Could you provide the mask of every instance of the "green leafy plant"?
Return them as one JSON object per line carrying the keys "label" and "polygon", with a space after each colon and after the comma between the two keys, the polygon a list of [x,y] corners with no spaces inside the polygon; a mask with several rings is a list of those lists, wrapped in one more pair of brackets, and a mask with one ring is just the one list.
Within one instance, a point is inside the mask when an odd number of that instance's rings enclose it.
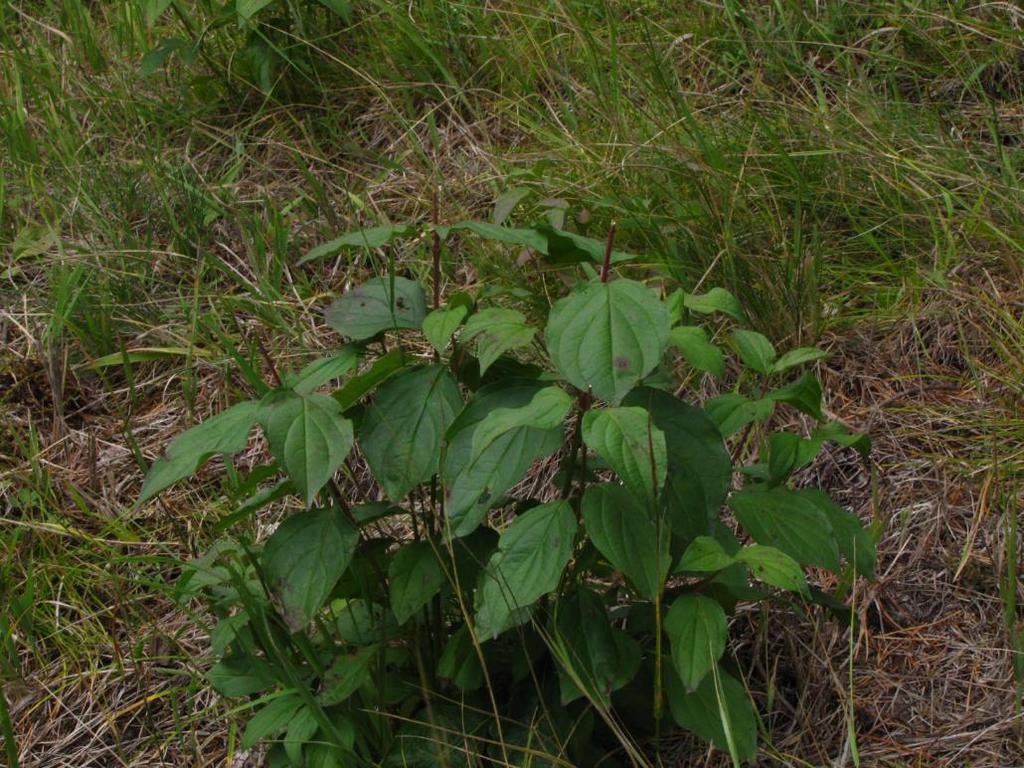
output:
{"label": "green leafy plant", "polygon": [[139,5],[143,22],[151,28],[163,17],[174,18],[182,34],[164,38],[143,56],[139,66],[139,76],[148,76],[158,71],[176,56],[186,65],[192,66],[202,57],[212,64],[219,58],[210,54],[211,47],[227,45],[230,64],[226,69],[215,63],[214,68],[227,76],[241,75],[242,79],[269,94],[289,69],[308,79],[312,78],[315,62],[306,40],[314,31],[319,35],[332,26],[350,22],[351,8],[350,0],[202,0],[192,3],[181,0],[140,0]]}
{"label": "green leafy plant", "polygon": [[[818,489],[793,487],[792,474],[812,461],[827,440],[867,452],[867,439],[823,418],[821,385],[806,365],[824,354],[806,347],[781,354],[758,332],[728,325],[743,320],[742,308],[727,291],[661,296],[639,281],[611,276],[612,262],[631,258],[601,243],[544,227],[519,230],[476,222],[426,229],[434,244],[434,298],[429,311],[424,286],[391,272],[349,290],[325,311],[327,323],[350,342],[334,355],[282,376],[262,398],[238,404],[178,437],[146,476],[140,504],[193,473],[212,455],[228,457],[244,448],[252,426],[261,426],[271,462],[234,484],[235,505],[224,526],[290,494],[299,502],[262,544],[238,534],[184,568],[182,595],[202,598],[219,619],[210,636],[217,660],[207,677],[223,696],[244,698],[251,715],[240,743],[270,742],[271,765],[590,765],[617,751],[633,765],[649,765],[664,733],[679,726],[727,751],[736,764],[755,758],[760,724],[740,663],[729,655],[729,617],[740,603],[769,600],[815,601],[843,614],[841,598],[855,575],[873,576],[874,541],[858,520]],[[534,249],[557,264],[583,263],[588,274],[538,322],[512,307],[482,306],[463,294],[441,306],[438,256],[443,240],[458,230]],[[405,224],[349,234],[311,252],[312,259],[420,233]],[[673,371],[730,381],[730,390],[700,406],[677,395],[688,390]],[[779,406],[796,409],[817,424],[804,434],[768,431],[765,423]],[[840,594],[824,594],[807,577],[807,567],[839,574]],[[374,481],[355,471],[354,445]]]}

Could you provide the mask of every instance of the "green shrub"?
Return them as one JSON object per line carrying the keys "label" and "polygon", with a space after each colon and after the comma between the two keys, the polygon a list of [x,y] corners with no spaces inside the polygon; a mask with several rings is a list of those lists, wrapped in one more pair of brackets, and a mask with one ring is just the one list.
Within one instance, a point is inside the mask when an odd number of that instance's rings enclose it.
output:
{"label": "green shrub", "polygon": [[[217,661],[208,680],[225,697],[247,697],[252,711],[241,745],[269,739],[271,765],[591,765],[615,750],[642,766],[668,730],[679,725],[729,752],[736,764],[756,756],[759,717],[727,644],[728,617],[739,603],[781,598],[821,603],[841,612],[842,603],[808,584],[804,567],[872,577],[875,545],[858,520],[818,489],[790,488],[790,478],[830,440],[867,451],[867,439],[823,419],[820,383],[805,365],[825,354],[805,347],[778,354],[767,337],[740,327],[744,312],[732,295],[718,288],[697,296],[678,291],[663,299],[641,282],[611,277],[611,264],[632,258],[608,245],[544,226],[527,230],[465,222],[427,230],[435,245],[435,286],[441,242],[457,231],[530,248],[556,265],[579,265],[589,276],[551,306],[542,328],[513,307],[485,306],[463,293],[430,310],[422,284],[391,272],[347,291],[326,310],[327,323],[351,342],[335,353],[279,380],[258,399],[237,404],[178,437],[146,476],[141,502],[194,472],[210,457],[242,451],[254,424],[261,426],[273,461],[241,483],[252,491],[225,521],[225,526],[290,493],[302,504],[260,546],[240,536],[224,540],[183,570],[183,597],[201,597],[220,618],[210,638]],[[690,369],[735,385],[700,407],[677,396],[672,347]],[[354,232],[313,250],[309,259],[423,233],[401,225]],[[820,423],[807,435],[766,431],[764,424],[780,404]],[[723,438],[763,436],[756,463],[736,467]],[[356,444],[375,481],[372,490],[347,460]],[[370,353],[390,340],[390,352]]]}

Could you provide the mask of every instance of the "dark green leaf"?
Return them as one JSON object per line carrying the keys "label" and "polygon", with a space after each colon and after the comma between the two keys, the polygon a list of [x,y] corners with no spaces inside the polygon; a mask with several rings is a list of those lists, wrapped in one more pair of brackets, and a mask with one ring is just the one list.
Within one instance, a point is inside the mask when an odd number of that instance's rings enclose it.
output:
{"label": "dark green leaf", "polygon": [[766,394],[764,399],[776,402],[784,402],[820,421],[825,420],[821,409],[822,391],[821,386],[816,376],[810,371],[805,371],[799,379],[784,387],[772,390]]}
{"label": "dark green leaf", "polygon": [[446,645],[438,663],[437,672],[438,677],[451,681],[459,688],[464,691],[472,691],[477,689],[483,684],[483,674],[478,655],[473,645],[468,625],[463,624],[451,638]]}
{"label": "dark green leaf", "polygon": [[349,22],[351,18],[351,5],[349,0],[319,0],[320,4],[327,8],[344,21]]}
{"label": "dark green leaf", "polygon": [[857,516],[845,510],[833,501],[827,493],[821,490],[809,488],[796,491],[797,495],[813,504],[825,515],[833,529],[839,550],[849,563],[853,563],[858,574],[873,579],[875,575],[874,568],[876,556],[876,548],[874,540],[870,534],[863,526]]}
{"label": "dark green leaf", "polygon": [[207,678],[213,688],[222,695],[231,698],[245,696],[265,691],[276,684],[276,678],[270,665],[261,658],[245,655],[227,656],[212,667],[207,674]]}
{"label": "dark green leaf", "polygon": [[368,393],[404,368],[406,359],[402,349],[397,347],[375,361],[368,370],[351,378],[341,389],[332,395],[339,403],[344,411],[348,410]]}
{"label": "dark green leaf", "polygon": [[331,706],[344,702],[371,678],[371,665],[377,654],[378,646],[372,645],[363,648],[352,654],[338,655],[325,673],[321,686],[322,691],[318,696],[319,703],[323,706]]}
{"label": "dark green leaf", "polygon": [[296,714],[288,724],[283,743],[286,754],[293,765],[302,765],[302,757],[303,747],[311,740],[318,730],[319,726],[315,713],[308,706],[304,706]]}
{"label": "dark green leaf", "polygon": [[507,219],[518,203],[531,193],[530,187],[513,187],[508,189],[500,195],[495,202],[492,216],[492,220],[495,225],[500,225]]}
{"label": "dark green leaf", "polygon": [[786,353],[774,362],[771,369],[773,373],[781,373],[793,367],[809,362],[812,362],[827,357],[828,353],[816,348],[805,347],[792,350]]}
{"label": "dark green leaf", "polygon": [[536,333],[536,329],[526,323],[525,317],[518,311],[500,308],[487,308],[473,315],[466,323],[459,337],[459,342],[464,344],[476,340],[476,355],[479,361],[481,375],[483,375],[491,364],[507,351],[529,345]]}
{"label": "dark green leaf", "polygon": [[683,594],[674,601],[665,618],[664,627],[671,644],[673,663],[683,685],[690,691],[694,691],[725,651],[727,624],[725,612],[715,600],[701,595]]}
{"label": "dark green leaf", "polygon": [[801,567],[792,557],[773,547],[755,544],[740,550],[735,556],[735,560],[748,566],[755,577],[759,580],[782,589],[804,593],[808,590],[806,580]]}
{"label": "dark green leaf", "polygon": [[439,353],[445,352],[452,337],[468,313],[468,307],[461,305],[455,305],[434,310],[424,318],[422,328],[425,338]]}
{"label": "dark green leaf", "polygon": [[428,480],[438,472],[438,459],[444,434],[463,405],[457,384],[445,367],[431,365],[409,369],[384,385],[368,407],[360,428],[360,447],[377,480],[392,500],[398,501],[417,485]]}
{"label": "dark green leaf", "polygon": [[661,590],[670,566],[670,557],[668,552],[669,530],[659,531],[640,501],[622,486],[607,483],[589,487],[583,497],[581,509],[587,532],[595,546],[614,568],[624,573],[640,594],[652,601]]}
{"label": "dark green leaf", "polygon": [[232,455],[246,448],[249,433],[258,416],[260,405],[255,401],[247,401],[233,406],[183,433],[172,441],[164,455],[153,464],[147,474],[136,506],[140,505],[176,482],[193,474],[211,457],[218,454]]}
{"label": "dark green leaf", "polygon": [[584,442],[611,466],[629,489],[650,507],[654,506],[665,480],[667,467],[666,441],[664,433],[654,425],[652,415],[643,408],[633,406],[588,411],[583,418],[582,433]]}
{"label": "dark green leaf", "polygon": [[691,311],[703,314],[709,314],[720,312],[728,315],[738,321],[744,321],[742,308],[739,302],[733,295],[723,288],[716,287],[703,294],[685,294],[683,298],[683,305]]}
{"label": "dark green leaf", "polygon": [[[420,328],[426,314],[426,300],[423,286],[415,281],[400,277],[385,277],[371,279],[347,292],[329,306],[325,313],[327,325],[345,336],[358,341],[368,339],[383,331],[402,328],[416,329]],[[392,294],[392,279],[394,283],[394,290]]]}
{"label": "dark green leaf", "polygon": [[487,446],[482,446],[475,439],[475,432],[494,410],[509,408],[527,408],[543,385],[535,381],[514,380],[480,389],[453,423],[448,433],[443,472],[446,495],[446,511],[454,535],[465,536],[477,528],[489,508],[500,501],[503,494],[524,476],[533,462],[550,454],[561,446],[563,435],[562,427],[540,429],[527,426],[521,426],[503,433]]}
{"label": "dark green leaf", "polygon": [[314,361],[304,368],[296,375],[288,379],[285,383],[298,394],[307,394],[312,392],[347,373],[357,362],[358,357],[356,347],[346,346],[337,354]]}
{"label": "dark green leaf", "polygon": [[470,231],[484,239],[532,248],[543,253],[547,250],[547,240],[534,229],[519,229],[501,226],[487,222],[479,221],[463,221],[447,227],[435,227],[443,239],[447,238],[449,232],[464,230]]}
{"label": "dark green leaf", "polygon": [[742,360],[747,366],[760,373],[766,375],[772,372],[772,365],[777,355],[772,344],[764,335],[754,331],[738,329],[732,332],[733,341],[737,352]]}
{"label": "dark green leaf", "polygon": [[240,743],[241,749],[249,749],[262,740],[283,731],[297,714],[302,706],[302,700],[297,693],[285,693],[272,700],[264,706],[251,718],[246,727]]}
{"label": "dark green leaf", "polygon": [[630,637],[610,623],[607,611],[600,597],[592,591],[584,588],[560,601],[555,625],[560,643],[558,653],[561,702],[564,706],[585,693],[589,698],[599,700],[607,706],[610,702],[610,694],[627,684],[635,676],[641,660],[641,649]]}
{"label": "dark green leaf", "polygon": [[[537,231],[546,239],[546,247],[538,250],[549,258],[547,259],[556,264],[564,265],[584,262],[603,263],[605,250],[607,246],[606,241],[593,239],[547,225],[537,226]],[[637,257],[633,254],[613,249],[610,262],[617,263],[636,260]]]}
{"label": "dark green leaf", "polygon": [[482,419],[474,431],[472,441],[472,458],[489,450],[494,443],[507,433],[523,428],[534,428],[542,430],[553,430],[561,427],[572,405],[572,400],[560,387],[552,386],[538,390],[527,405],[515,408],[495,408]]}
{"label": "dark green leaf", "polygon": [[341,407],[335,399],[323,394],[300,395],[287,390],[274,390],[261,401],[259,417],[272,453],[279,465],[285,469],[307,505],[312,504],[318,492],[331,478],[351,449],[353,441],[352,423],[343,416]]}
{"label": "dark green leaf", "polygon": [[153,26],[156,21],[171,4],[171,0],[140,0],[140,4],[142,9],[144,23],[147,28]]}
{"label": "dark green leaf", "polygon": [[141,60],[137,75],[141,78],[150,76],[162,67],[174,52],[186,47],[187,42],[179,38],[162,39],[157,46],[146,53]]}
{"label": "dark green leaf", "polygon": [[728,554],[717,540],[708,536],[697,536],[688,546],[675,569],[676,572],[712,572],[724,569],[734,563],[733,557]]}
{"label": "dark green leaf", "polygon": [[699,370],[710,373],[719,379],[725,378],[724,359],[721,350],[710,341],[706,331],[698,326],[681,326],[672,329],[670,336],[670,343],[677,348],[688,363]]}
{"label": "dark green leaf", "polygon": [[680,726],[690,731],[724,751],[732,753],[736,761],[753,761],[757,756],[757,739],[758,727],[756,713],[743,685],[725,671],[718,669],[715,674],[707,674],[695,692],[687,693],[675,674],[668,670],[665,679],[665,689],[673,717]]}
{"label": "dark green leaf", "polygon": [[726,393],[707,401],[704,406],[707,414],[715,424],[722,436],[727,437],[738,432],[741,428],[754,421],[764,421],[771,417],[774,405],[771,399],[751,400],[736,393]]}
{"label": "dark green leaf", "polygon": [[382,247],[396,238],[409,236],[417,232],[417,228],[411,225],[381,225],[349,233],[313,248],[300,260],[300,264],[310,261],[334,256],[346,248],[365,248],[369,249]]}
{"label": "dark green leaf", "polygon": [[592,281],[576,292],[556,302],[550,313],[546,333],[546,343],[553,362],[561,374],[579,389],[593,391],[594,395],[613,404],[618,404],[631,389],[657,366],[665,349],[669,332],[668,312],[664,304],[640,283],[628,280],[617,280],[606,283]]}
{"label": "dark green leaf", "polygon": [[236,10],[239,16],[247,20],[264,8],[274,2],[274,0],[236,0]]}
{"label": "dark green leaf", "polygon": [[693,407],[665,392],[644,388],[633,393],[624,401],[625,405],[642,407],[652,414],[655,424],[665,435],[667,452],[668,470],[663,500],[671,522],[673,534],[688,539],[709,533],[711,521],[716,517],[726,497],[732,478],[731,459],[720,435],[714,424],[702,410]]}
{"label": "dark green leaf", "polygon": [[813,501],[784,487],[769,488],[746,488],[731,495],[728,502],[740,523],[758,543],[778,548],[802,564],[819,566],[835,572],[839,571],[839,555],[836,541],[829,520]]}
{"label": "dark green leaf", "polygon": [[528,615],[527,609],[541,597],[557,588],[563,570],[571,557],[577,525],[572,509],[567,501],[557,501],[533,508],[516,518],[500,537],[497,551],[491,558],[482,576],[475,598],[477,635],[481,641],[496,637],[510,627],[522,622]]}
{"label": "dark green leaf", "polygon": [[786,480],[793,471],[802,466],[805,455],[802,449],[805,442],[796,434],[784,432],[770,434],[768,438],[767,463],[770,483],[777,484]]}
{"label": "dark green leaf", "polygon": [[285,620],[294,632],[307,625],[320,609],[351,561],[358,539],[358,531],[346,521],[339,510],[329,507],[301,512],[286,519],[267,540],[260,559],[268,585],[281,604]]}
{"label": "dark green leaf", "polygon": [[440,590],[445,578],[436,554],[431,544],[426,541],[406,543],[399,549],[390,563],[388,572],[389,580],[391,608],[399,624],[403,624],[430,601]]}

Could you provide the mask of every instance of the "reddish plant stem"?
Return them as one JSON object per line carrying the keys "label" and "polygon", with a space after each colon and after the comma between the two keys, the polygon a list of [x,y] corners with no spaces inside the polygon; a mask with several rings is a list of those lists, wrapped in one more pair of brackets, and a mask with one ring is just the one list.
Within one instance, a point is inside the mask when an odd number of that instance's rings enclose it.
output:
{"label": "reddish plant stem", "polygon": [[608,232],[603,262],[600,274],[600,281],[605,284],[609,278],[611,258],[617,226],[617,222],[612,221]]}

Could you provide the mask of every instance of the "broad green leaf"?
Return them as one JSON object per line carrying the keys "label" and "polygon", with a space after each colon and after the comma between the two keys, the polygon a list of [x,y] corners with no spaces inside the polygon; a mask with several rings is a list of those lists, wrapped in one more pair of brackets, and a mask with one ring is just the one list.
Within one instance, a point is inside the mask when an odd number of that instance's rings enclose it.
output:
{"label": "broad green leaf", "polygon": [[303,706],[288,724],[283,742],[285,753],[293,765],[302,765],[303,748],[313,737],[319,728],[319,723],[313,710],[307,706]]}
{"label": "broad green leaf", "polygon": [[301,264],[310,261],[334,256],[344,249],[349,248],[365,248],[369,249],[382,247],[396,238],[409,236],[417,232],[417,227],[410,225],[380,225],[348,233],[316,247],[309,251],[299,262]]}
{"label": "broad green leaf", "polygon": [[251,19],[251,17],[270,4],[275,0],[236,0],[236,11],[240,17],[247,20]]}
{"label": "broad green leaf", "polygon": [[267,662],[261,658],[247,655],[241,656],[227,656],[211,668],[206,676],[212,687],[223,696],[232,698],[246,696],[264,691],[275,685],[277,681],[274,671]]}
{"label": "broad green leaf", "polygon": [[665,676],[665,689],[673,717],[679,725],[726,752],[732,752],[736,761],[753,761],[757,756],[757,739],[758,727],[756,713],[743,685],[723,670],[719,669],[712,674],[707,674],[695,692],[688,693],[675,674],[668,670]]}
{"label": "broad green leaf", "polygon": [[343,410],[347,411],[372,390],[405,368],[406,357],[401,348],[396,347],[378,359],[364,372],[354,376],[339,390],[331,395],[339,402]]}
{"label": "broad green leaf", "polygon": [[501,308],[488,308],[476,313],[468,320],[459,336],[459,342],[464,344],[476,340],[476,355],[479,362],[481,376],[491,364],[507,351],[529,345],[536,333],[536,329],[528,324],[524,316],[518,311]]}
{"label": "broad green leaf", "polygon": [[711,314],[717,312],[726,314],[740,322],[744,321],[743,311],[739,301],[728,291],[719,287],[714,287],[704,294],[683,294],[683,305],[691,311],[703,314]]}
{"label": "broad green leaf", "polygon": [[846,447],[852,447],[858,451],[865,460],[869,456],[871,448],[871,439],[867,434],[850,432],[848,428],[838,422],[829,422],[819,427],[812,433],[811,440],[823,442],[829,440],[836,442]]}
{"label": "broad green leaf", "polygon": [[727,624],[725,612],[715,600],[701,595],[684,594],[675,599],[664,620],[664,628],[671,644],[673,663],[683,685],[690,691],[694,691],[725,651]]}
{"label": "broad green leaf", "polygon": [[350,21],[351,17],[351,3],[347,0],[319,0],[320,4],[327,8],[346,22]]}
{"label": "broad green leaf", "polygon": [[[537,226],[537,230],[546,240],[546,248],[540,250],[552,263],[565,265],[583,262],[603,263],[605,250],[607,246],[606,241],[593,239],[547,225]],[[636,260],[636,255],[618,250],[612,250],[611,263],[619,263]]]}
{"label": "broad green leaf", "polygon": [[513,380],[488,386],[478,391],[453,423],[448,433],[443,472],[446,496],[446,515],[455,536],[465,536],[477,528],[489,508],[501,501],[504,493],[524,476],[535,461],[551,454],[561,446],[564,429],[560,426],[548,429],[522,426],[503,433],[487,446],[477,445],[479,450],[474,453],[475,432],[493,411],[505,408],[527,408],[543,385],[535,381]]}
{"label": "broad green leaf", "polygon": [[556,385],[538,390],[527,405],[515,408],[496,408],[486,415],[475,429],[472,438],[472,456],[476,457],[485,452],[499,439],[508,432],[522,428],[535,428],[541,430],[549,430],[561,428],[572,405],[572,400],[566,392]]}
{"label": "broad green leaf", "polygon": [[808,488],[795,491],[796,495],[812,504],[825,515],[833,529],[840,553],[854,566],[857,573],[871,579],[875,576],[874,568],[876,556],[876,548],[874,539],[861,523],[857,516],[847,511],[834,502],[827,493],[819,489]]}
{"label": "broad green leaf", "polygon": [[[368,339],[383,331],[402,328],[419,329],[426,314],[426,300],[424,290],[421,284],[406,278],[386,276],[372,279],[348,291],[330,305],[324,314],[328,325],[345,336],[358,341]],[[392,279],[395,287],[392,293]]]}
{"label": "broad green leaf", "polygon": [[479,221],[463,221],[447,227],[434,227],[443,239],[447,238],[449,232],[464,231],[470,231],[484,239],[532,248],[543,253],[547,252],[547,240],[534,229],[519,229],[501,226],[487,222]]}
{"label": "broad green leaf", "polygon": [[562,705],[566,705],[585,694],[602,702],[607,706],[610,702],[610,694],[627,684],[636,675],[641,659],[640,648],[633,639],[612,624],[602,599],[590,589],[582,588],[558,603],[555,626],[559,643],[555,652],[558,663]]}
{"label": "broad green leaf", "polygon": [[655,425],[665,434],[668,470],[662,499],[671,524],[673,535],[688,539],[709,533],[712,520],[716,518],[731,484],[732,468],[730,456],[715,425],[702,410],[693,407],[666,392],[645,388],[631,394],[623,403],[628,406],[641,406],[652,414]]}
{"label": "broad green leaf", "polygon": [[790,474],[804,464],[808,454],[803,448],[805,441],[795,434],[786,432],[779,432],[768,435],[767,445],[767,463],[769,480],[773,484],[778,484],[786,480]]}
{"label": "broad green leaf", "polygon": [[444,582],[445,578],[436,554],[428,541],[417,541],[405,544],[397,551],[389,566],[388,572],[391,608],[399,624],[403,624],[430,601],[440,590]]}
{"label": "broad green leaf", "polygon": [[669,320],[666,306],[641,284],[630,280],[615,280],[605,283],[592,281],[576,292],[556,302],[551,310],[545,336],[548,349],[555,367],[568,381],[581,390],[590,390],[600,399],[616,404],[645,376],[657,366],[665,349],[669,333]]}
{"label": "broad green leaf", "polygon": [[710,373],[719,379],[724,378],[724,358],[721,350],[710,341],[706,331],[698,326],[681,326],[672,329],[670,336],[670,344],[676,347],[689,364],[700,370]]}
{"label": "broad green leaf", "polygon": [[447,348],[452,337],[468,313],[468,307],[461,305],[457,305],[436,309],[425,317],[422,327],[425,338],[439,353],[443,353]]}
{"label": "broad green leaf", "polygon": [[286,519],[267,540],[260,558],[267,584],[281,603],[284,619],[294,632],[307,625],[320,609],[351,561],[358,539],[358,531],[344,519],[340,510],[331,507],[300,512]]}
{"label": "broad green leaf", "polygon": [[588,411],[583,418],[582,433],[584,442],[611,466],[628,488],[652,509],[665,481],[667,469],[666,439],[664,433],[654,425],[652,415],[643,408],[633,406]]}
{"label": "broad green leaf", "polygon": [[571,506],[565,501],[556,501],[533,508],[516,518],[500,537],[497,551],[491,558],[482,576],[475,597],[477,635],[481,641],[493,638],[527,618],[529,608],[542,596],[555,590],[572,553],[577,524]]}
{"label": "broad green leaf", "polygon": [[483,684],[483,674],[479,658],[473,644],[468,625],[463,624],[448,641],[443,651],[437,667],[437,674],[440,678],[452,681],[457,687],[464,691],[472,691],[477,689]]}
{"label": "broad green leaf", "polygon": [[298,394],[307,394],[312,392],[347,373],[357,362],[358,356],[356,348],[351,346],[346,346],[337,354],[314,361],[301,370],[298,374],[288,378],[285,383]]}
{"label": "broad green leaf", "polygon": [[171,4],[171,0],[141,0],[140,4],[142,9],[144,23],[147,28],[152,27],[156,21]]}
{"label": "broad green leaf", "polygon": [[769,546],[755,544],[743,548],[735,556],[735,560],[748,566],[755,577],[768,584],[787,590],[806,593],[808,588],[804,574],[799,564],[791,557],[780,550]]}
{"label": "broad green leaf", "polygon": [[248,721],[239,744],[242,749],[250,749],[262,740],[275,735],[285,730],[293,719],[298,715],[303,707],[303,700],[297,692],[287,692],[269,701]]}
{"label": "broad green leaf", "polygon": [[737,432],[752,421],[764,421],[771,417],[774,406],[770,399],[751,400],[736,393],[726,393],[707,401],[704,406],[706,413],[714,423],[723,437],[727,437]]}
{"label": "broad green leaf", "polygon": [[371,678],[371,665],[378,652],[378,645],[371,645],[360,649],[354,653],[338,655],[326,671],[322,681],[322,691],[316,699],[323,706],[330,706],[342,703],[348,699]]}
{"label": "broad green leaf", "polygon": [[585,527],[594,545],[613,567],[622,572],[645,599],[653,600],[662,589],[670,564],[668,545],[670,536],[668,530],[659,531],[640,501],[624,487],[608,483],[590,486],[584,494],[581,507]]}
{"label": "broad green leaf", "polygon": [[144,78],[153,74],[163,66],[175,51],[181,50],[188,45],[186,41],[179,38],[167,38],[160,41],[158,45],[146,53],[142,58],[137,73],[138,78]]}
{"label": "broad green leaf", "polygon": [[311,505],[319,491],[331,478],[351,449],[353,441],[352,423],[343,416],[341,407],[335,399],[323,394],[300,395],[287,390],[274,390],[261,401],[260,420],[271,451],[279,465],[284,468],[307,505]]}
{"label": "broad green leaf", "polygon": [[360,428],[360,447],[377,480],[392,500],[398,501],[417,485],[428,480],[438,472],[438,459],[444,434],[463,405],[457,384],[445,367],[430,365],[408,369],[382,387],[375,398],[368,406]]}
{"label": "broad green leaf", "polygon": [[819,566],[834,572],[839,571],[839,552],[829,519],[812,500],[784,487],[767,488],[746,488],[729,496],[729,504],[740,523],[758,543],[778,548],[802,564]]}
{"label": "broad green leaf", "polygon": [[250,430],[257,420],[260,404],[255,401],[247,401],[233,406],[184,432],[171,442],[164,455],[152,464],[145,478],[136,507],[142,504],[173,484],[193,474],[212,456],[220,454],[233,455],[246,447]]}
{"label": "broad green leaf", "polygon": [[778,373],[783,372],[791,368],[808,362],[812,362],[828,356],[828,353],[823,350],[810,347],[805,347],[792,350],[784,354],[772,364],[771,372]]}
{"label": "broad green leaf", "polygon": [[803,373],[799,379],[784,387],[772,390],[765,394],[764,400],[776,402],[783,402],[820,421],[824,421],[824,416],[821,409],[822,391],[821,386],[816,376],[809,370]]}
{"label": "broad green leaf", "polygon": [[714,572],[728,567],[735,562],[734,558],[728,554],[717,540],[708,536],[698,536],[690,543],[676,567],[674,572]]}
{"label": "broad green leaf", "polygon": [[512,187],[503,192],[497,199],[493,208],[492,219],[494,225],[500,226],[508,217],[520,201],[521,201],[531,193],[530,187]]}
{"label": "broad green leaf", "polygon": [[754,331],[742,329],[733,330],[732,337],[736,350],[741,359],[747,366],[760,373],[766,375],[772,372],[772,365],[776,357],[776,353],[772,344],[764,335]]}

